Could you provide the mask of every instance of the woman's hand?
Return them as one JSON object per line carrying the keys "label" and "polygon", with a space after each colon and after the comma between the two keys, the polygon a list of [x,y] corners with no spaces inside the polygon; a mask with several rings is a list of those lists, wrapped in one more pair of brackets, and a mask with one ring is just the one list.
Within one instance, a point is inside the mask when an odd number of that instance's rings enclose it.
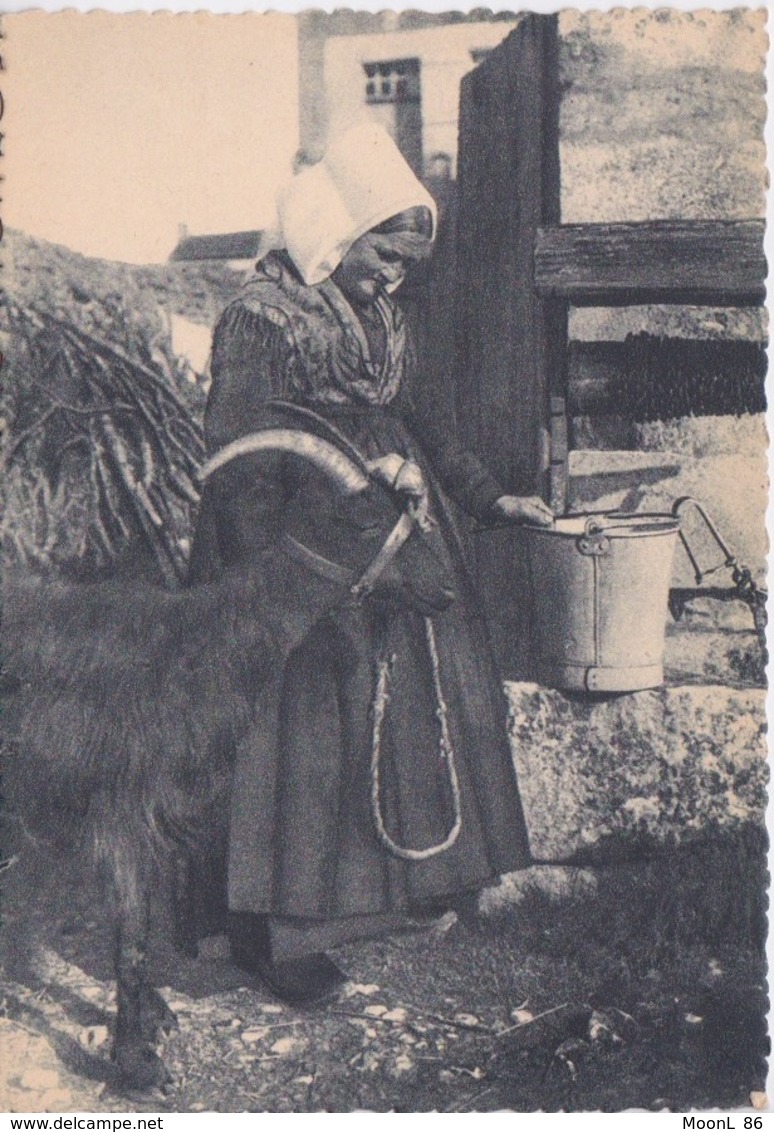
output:
{"label": "woman's hand", "polygon": [[539,496],[526,497],[511,495],[503,495],[492,504],[491,513],[498,518],[517,524],[523,524],[546,527],[554,525],[554,514]]}

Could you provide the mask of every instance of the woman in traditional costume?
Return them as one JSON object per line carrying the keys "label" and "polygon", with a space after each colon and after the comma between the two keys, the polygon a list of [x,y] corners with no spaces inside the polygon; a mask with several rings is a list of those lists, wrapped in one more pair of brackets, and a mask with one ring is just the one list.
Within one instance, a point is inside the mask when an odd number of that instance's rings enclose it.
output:
{"label": "woman in traditional costume", "polygon": [[[436,523],[457,600],[432,619],[432,642],[423,616],[400,604],[361,610],[343,602],[293,649],[259,693],[254,730],[237,759],[231,816],[228,884],[234,957],[288,1002],[307,1003],[329,995],[345,978],[324,950],[351,939],[397,930],[414,914],[447,907],[531,859],[505,723],[505,703],[447,497],[481,522],[552,523],[551,513],[540,499],[507,495],[481,463],[434,419],[418,419],[411,392],[419,380],[404,316],[392,296],[409,265],[429,254],[436,224],[435,204],[384,130],[363,124],[334,141],[321,162],[298,173],[279,204],[285,246],[266,255],[242,293],[225,311],[215,331],[205,431],[210,453],[265,425],[268,403],[289,402],[343,435],[370,462],[387,456],[390,470],[409,460],[421,469],[431,523]],[[251,569],[266,578],[265,601],[271,605],[271,576],[283,555],[282,522],[296,487],[285,460],[254,456],[236,461],[211,478],[203,496],[192,561],[192,580],[214,579],[225,569]],[[378,735],[381,779],[376,808],[372,799],[375,692],[387,656],[391,657],[389,694]],[[406,491],[419,490],[409,475]]]}

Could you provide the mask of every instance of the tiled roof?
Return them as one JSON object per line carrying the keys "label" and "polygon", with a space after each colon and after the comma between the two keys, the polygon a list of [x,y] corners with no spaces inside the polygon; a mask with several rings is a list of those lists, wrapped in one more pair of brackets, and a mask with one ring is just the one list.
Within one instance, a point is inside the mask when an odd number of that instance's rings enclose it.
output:
{"label": "tiled roof", "polygon": [[230,260],[256,258],[259,248],[262,232],[258,230],[209,235],[187,236],[180,240],[169,258],[173,261]]}

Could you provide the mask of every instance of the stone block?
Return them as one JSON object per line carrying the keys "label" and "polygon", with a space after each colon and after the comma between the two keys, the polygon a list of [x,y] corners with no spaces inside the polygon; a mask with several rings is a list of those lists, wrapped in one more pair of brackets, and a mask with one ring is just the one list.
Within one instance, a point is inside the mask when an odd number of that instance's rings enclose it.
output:
{"label": "stone block", "polygon": [[696,843],[715,830],[733,832],[750,823],[763,824],[766,800],[765,692],[761,689],[708,686],[663,687],[653,690],[594,699],[564,694],[535,684],[508,682],[509,730],[533,854],[538,861],[604,863],[626,856]]}

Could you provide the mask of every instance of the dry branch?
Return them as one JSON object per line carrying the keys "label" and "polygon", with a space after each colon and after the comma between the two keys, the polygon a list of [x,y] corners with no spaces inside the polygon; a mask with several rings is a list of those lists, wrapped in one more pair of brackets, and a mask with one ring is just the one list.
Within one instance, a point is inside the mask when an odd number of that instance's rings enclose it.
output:
{"label": "dry branch", "polygon": [[204,454],[201,428],[195,412],[177,388],[173,362],[151,355],[145,344],[107,342],[44,311],[23,308],[6,299],[1,313],[15,345],[2,392],[4,427],[1,539],[9,558],[46,571],[79,570],[88,574],[107,574],[138,540],[151,550],[159,572],[168,584],[176,585],[184,578],[193,512],[199,497],[196,475]]}

